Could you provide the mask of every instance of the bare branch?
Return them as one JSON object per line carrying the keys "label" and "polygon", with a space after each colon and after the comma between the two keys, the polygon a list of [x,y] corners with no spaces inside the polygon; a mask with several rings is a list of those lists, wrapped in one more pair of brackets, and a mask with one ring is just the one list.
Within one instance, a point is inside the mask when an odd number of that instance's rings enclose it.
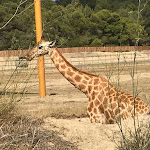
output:
{"label": "bare branch", "polygon": [[29,0],[23,0],[25,1],[21,0],[20,1],[20,2],[16,9],[16,10],[12,17],[1,27],[0,26],[0,30],[4,28],[11,22],[14,17],[19,15],[25,11],[33,5],[33,3],[28,7],[24,10],[18,14],[17,13],[21,5],[28,1]]}
{"label": "bare branch", "polygon": [[140,11],[140,13],[144,10],[147,5],[147,4],[149,1],[150,0],[146,0],[146,2],[145,2],[143,7]]}
{"label": "bare branch", "polygon": [[31,4],[21,12],[15,15],[18,16],[21,14],[34,5],[34,3]]}

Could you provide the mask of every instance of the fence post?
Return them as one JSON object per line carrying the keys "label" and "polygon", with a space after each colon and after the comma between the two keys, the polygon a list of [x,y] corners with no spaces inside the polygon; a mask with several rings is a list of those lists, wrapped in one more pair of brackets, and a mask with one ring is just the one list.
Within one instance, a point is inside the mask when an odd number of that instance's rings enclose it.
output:
{"label": "fence post", "polygon": [[[35,16],[36,32],[36,39],[37,43],[41,40],[42,34],[42,24],[41,9],[41,1],[39,0],[34,0]],[[46,95],[46,91],[45,80],[45,76],[44,61],[44,56],[40,56],[39,58],[38,56],[38,66],[39,82],[39,86],[40,98],[45,97]]]}

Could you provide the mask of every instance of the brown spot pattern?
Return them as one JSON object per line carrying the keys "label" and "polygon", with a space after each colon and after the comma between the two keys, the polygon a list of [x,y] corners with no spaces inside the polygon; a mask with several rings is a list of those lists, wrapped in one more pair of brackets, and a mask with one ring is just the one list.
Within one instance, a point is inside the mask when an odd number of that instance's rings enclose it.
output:
{"label": "brown spot pattern", "polygon": [[124,109],[125,109],[125,107],[122,103],[121,105],[121,108]]}
{"label": "brown spot pattern", "polygon": [[59,64],[56,64],[56,67],[59,71]]}
{"label": "brown spot pattern", "polygon": [[93,102],[91,102],[90,105],[91,108],[93,108]]}
{"label": "brown spot pattern", "polygon": [[85,76],[83,77],[87,80],[88,80],[91,79]]}
{"label": "brown spot pattern", "polygon": [[67,70],[67,74],[70,76],[73,76],[74,74],[74,72],[68,71]]}
{"label": "brown spot pattern", "polygon": [[104,105],[108,103],[108,100],[105,96],[103,103]]}
{"label": "brown spot pattern", "polygon": [[74,83],[73,79],[69,77],[67,78],[70,82]]}
{"label": "brown spot pattern", "polygon": [[98,109],[94,108],[94,113],[97,114],[97,110]]}
{"label": "brown spot pattern", "polygon": [[98,90],[98,86],[94,86],[94,90]]}
{"label": "brown spot pattern", "polygon": [[110,110],[108,110],[111,117],[112,118],[114,118],[113,111],[109,109]]}
{"label": "brown spot pattern", "polygon": [[94,79],[94,85],[100,84],[99,83],[99,79]]}
{"label": "brown spot pattern", "polygon": [[123,95],[121,97],[122,101],[123,100],[127,97]]}
{"label": "brown spot pattern", "polygon": [[82,72],[78,72],[78,74],[82,76],[84,74]]}
{"label": "brown spot pattern", "polygon": [[92,80],[88,83],[91,84],[92,84]]}
{"label": "brown spot pattern", "polygon": [[85,84],[87,84],[87,81],[83,80],[82,82]]}
{"label": "brown spot pattern", "polygon": [[64,61],[61,59],[59,59],[59,63],[62,63]]}
{"label": "brown spot pattern", "polygon": [[64,69],[67,67],[65,65],[61,65],[61,68]]}
{"label": "brown spot pattern", "polygon": [[102,104],[98,107],[100,113],[104,113],[104,108]]}
{"label": "brown spot pattern", "polygon": [[105,113],[107,119],[110,118],[109,114],[106,110]]}
{"label": "brown spot pattern", "polygon": [[74,79],[78,82],[80,82],[81,78],[81,76],[77,75],[76,75]]}
{"label": "brown spot pattern", "polygon": [[92,108],[90,107],[88,107],[88,111],[91,112],[92,110]]}
{"label": "brown spot pattern", "polygon": [[80,83],[79,88],[82,90],[86,88],[86,86],[82,84],[81,84]]}
{"label": "brown spot pattern", "polygon": [[[94,116],[94,114],[99,114],[103,113],[106,117],[108,122],[110,123],[114,123],[114,114],[118,115],[119,112],[117,102],[118,101],[116,97],[116,89],[110,84],[108,82],[105,78],[92,75],[82,72],[80,72],[74,67],[70,64],[62,57],[59,58],[58,59],[59,53],[55,53],[54,56],[58,58],[57,59],[54,60],[56,64],[56,68],[59,70],[60,69],[64,69],[69,68],[67,69],[68,71],[67,72],[63,71],[60,71],[64,76],[66,72],[68,76],[67,78],[69,81],[75,85],[77,81],[78,88],[84,91],[86,87],[87,84],[92,84],[88,86],[89,96],[92,99],[89,99],[89,105],[87,108],[92,119],[91,121],[99,117],[98,115]],[[121,112],[120,113],[122,116],[122,118],[127,118],[133,111],[134,102],[133,97],[132,95],[119,91],[119,103],[121,108]],[[144,103],[140,98],[136,98],[135,104],[136,108],[136,111],[142,114],[147,111],[149,110],[148,106],[144,104]],[[61,63],[62,64],[57,64],[57,62]],[[75,76],[74,78],[71,76]],[[98,95],[98,99],[96,99],[97,97]],[[130,105],[127,104],[130,103]]]}
{"label": "brown spot pattern", "polygon": [[141,109],[140,114],[143,114],[145,112],[142,110]]}
{"label": "brown spot pattern", "polygon": [[110,119],[109,118],[109,123],[112,124],[114,124],[114,120]]}
{"label": "brown spot pattern", "polygon": [[109,92],[110,96],[111,95],[115,92],[114,91],[112,88]]}
{"label": "brown spot pattern", "polygon": [[91,101],[90,97],[89,99],[89,103]]}
{"label": "brown spot pattern", "polygon": [[99,77],[100,81],[102,82],[106,82],[107,81],[104,77],[100,76]]}
{"label": "brown spot pattern", "polygon": [[115,104],[114,102],[111,107],[113,108],[111,109],[115,109],[117,106],[116,102]]}
{"label": "brown spot pattern", "polygon": [[119,112],[117,107],[115,111],[114,112],[116,116]]}
{"label": "brown spot pattern", "polygon": [[132,112],[130,111],[134,108],[132,106],[128,106],[128,107],[127,111],[130,112]]}
{"label": "brown spot pattern", "polygon": [[56,52],[55,55],[56,59],[58,55]]}
{"label": "brown spot pattern", "polygon": [[99,105],[99,101],[96,99],[94,102],[95,106],[97,107]]}
{"label": "brown spot pattern", "polygon": [[91,92],[92,88],[92,86],[88,86],[88,88],[89,94]]}
{"label": "brown spot pattern", "polygon": [[61,74],[64,75],[65,75],[65,71],[61,71]]}

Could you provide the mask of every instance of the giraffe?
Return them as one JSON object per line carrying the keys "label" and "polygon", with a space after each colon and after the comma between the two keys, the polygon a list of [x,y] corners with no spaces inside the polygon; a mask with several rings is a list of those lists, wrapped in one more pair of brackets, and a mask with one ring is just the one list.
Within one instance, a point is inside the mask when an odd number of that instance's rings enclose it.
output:
{"label": "giraffe", "polygon": [[63,56],[56,47],[52,47],[55,45],[54,44],[53,42],[46,41],[42,38],[41,40],[36,47],[35,47],[25,56],[27,60],[31,60],[35,57],[48,54],[56,67],[63,76],[72,84],[86,95],[89,99],[87,107],[87,113],[90,119],[91,123],[112,124],[119,120],[120,119],[126,119],[135,115],[143,115],[148,113],[149,111],[149,106],[142,100],[138,97],[134,98],[132,95],[118,90],[106,79],[103,76],[90,74],[79,70],[69,63]]}

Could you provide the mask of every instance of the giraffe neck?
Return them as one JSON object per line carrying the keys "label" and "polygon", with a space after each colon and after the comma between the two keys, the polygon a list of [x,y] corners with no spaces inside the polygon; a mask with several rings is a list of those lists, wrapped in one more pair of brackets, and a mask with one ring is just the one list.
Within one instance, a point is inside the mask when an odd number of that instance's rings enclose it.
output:
{"label": "giraffe neck", "polygon": [[90,74],[80,71],[69,63],[62,55],[57,49],[58,48],[53,48],[50,54],[51,59],[55,65],[56,67],[63,76],[72,84],[77,88],[83,92],[83,93],[87,94],[88,92],[88,86],[89,82],[91,79],[92,78],[97,76]]}

